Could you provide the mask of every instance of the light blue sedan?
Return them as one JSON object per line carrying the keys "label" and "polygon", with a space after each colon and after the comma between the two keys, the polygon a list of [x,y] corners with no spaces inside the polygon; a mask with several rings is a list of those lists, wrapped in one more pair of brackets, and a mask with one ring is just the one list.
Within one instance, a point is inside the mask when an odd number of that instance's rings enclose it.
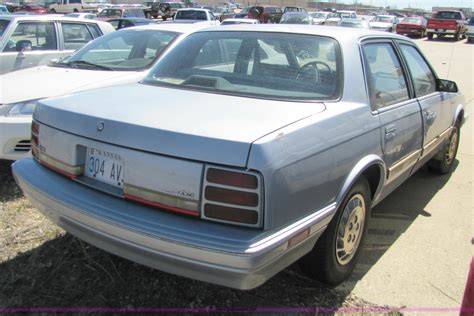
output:
{"label": "light blue sedan", "polygon": [[427,162],[436,173],[450,173],[455,160],[461,127],[465,119],[464,100],[454,82],[440,79],[416,45],[409,39],[393,34],[346,28],[284,25],[237,25],[204,30],[191,34],[166,54],[141,83],[104,88],[40,101],[35,111],[32,129],[33,157],[15,163],[12,168],[18,184],[41,212],[72,234],[107,251],[154,268],[195,279],[241,289],[257,287],[298,259],[305,274],[329,284],[338,284],[349,276],[357,263],[372,208]]}

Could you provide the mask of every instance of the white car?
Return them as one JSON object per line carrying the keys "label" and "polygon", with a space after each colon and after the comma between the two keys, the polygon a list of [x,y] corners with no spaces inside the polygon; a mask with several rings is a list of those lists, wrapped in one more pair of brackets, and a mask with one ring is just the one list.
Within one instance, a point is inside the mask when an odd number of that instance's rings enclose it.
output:
{"label": "white car", "polygon": [[51,59],[55,58],[66,57],[92,40],[115,30],[109,23],[101,21],[80,19],[54,15],[2,15],[0,18],[0,74],[31,67],[47,64]]}
{"label": "white car", "polygon": [[39,99],[67,94],[78,91],[124,83],[138,82],[165,51],[166,48],[176,43],[194,30],[199,30],[201,26],[193,24],[168,24],[150,25],[128,28],[106,35],[84,47],[66,59],[53,62],[47,65],[9,73],[0,76],[0,159],[17,160],[29,155],[30,141],[31,116],[36,104]]}
{"label": "white car", "polygon": [[178,9],[173,19],[175,23],[192,23],[205,25],[212,26],[216,26],[220,25],[220,21],[214,16],[213,12],[207,9],[191,8],[185,8],[181,9]]}
{"label": "white car", "polygon": [[377,15],[369,24],[371,28],[371,29],[380,31],[391,32],[396,32],[396,26],[399,22],[399,21],[398,17],[391,15]]}
{"label": "white car", "polygon": [[357,15],[355,11],[345,10],[340,10],[335,13],[333,13],[329,14],[325,23],[327,25],[331,26],[335,26],[343,19],[356,19]]}
{"label": "white car", "polygon": [[328,12],[309,12],[312,18],[313,24],[318,25],[324,25],[326,22],[330,13]]}

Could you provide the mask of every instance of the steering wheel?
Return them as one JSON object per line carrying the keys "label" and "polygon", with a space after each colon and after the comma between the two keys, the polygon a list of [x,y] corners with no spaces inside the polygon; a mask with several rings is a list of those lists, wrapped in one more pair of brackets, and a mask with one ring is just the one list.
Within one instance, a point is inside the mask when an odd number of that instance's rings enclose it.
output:
{"label": "steering wheel", "polygon": [[314,80],[316,82],[321,82],[320,73],[320,69],[319,71],[318,66],[322,66],[322,67],[327,69],[328,74],[332,73],[331,72],[331,68],[325,63],[321,61],[311,61],[302,66],[298,72],[296,76],[296,79]]}

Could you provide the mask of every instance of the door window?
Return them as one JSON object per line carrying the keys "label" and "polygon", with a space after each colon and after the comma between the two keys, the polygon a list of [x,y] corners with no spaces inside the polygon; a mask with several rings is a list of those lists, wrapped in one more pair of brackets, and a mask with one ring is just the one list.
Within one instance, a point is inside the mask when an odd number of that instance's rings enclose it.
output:
{"label": "door window", "polygon": [[62,28],[64,39],[64,50],[74,50],[80,48],[93,39],[93,38],[86,25],[82,24],[72,23],[62,23]]}
{"label": "door window", "polygon": [[54,23],[25,22],[17,25],[7,44],[3,51],[19,51],[23,49],[39,51],[50,50],[57,50],[57,40]]}
{"label": "door window", "polygon": [[400,45],[403,54],[409,67],[410,74],[413,80],[416,96],[418,97],[433,93],[436,91],[436,81],[435,76],[426,62],[422,56],[416,48],[412,46],[408,45]]}
{"label": "door window", "polygon": [[390,43],[371,43],[363,46],[369,90],[371,105],[377,109],[407,100],[409,99],[409,93],[407,87],[406,80],[400,63],[393,47]]}

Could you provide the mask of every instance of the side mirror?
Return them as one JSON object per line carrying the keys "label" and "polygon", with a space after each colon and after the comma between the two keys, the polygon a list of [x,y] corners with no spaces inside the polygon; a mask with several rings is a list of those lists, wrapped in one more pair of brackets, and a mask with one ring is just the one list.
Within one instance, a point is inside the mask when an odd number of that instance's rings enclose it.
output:
{"label": "side mirror", "polygon": [[448,92],[455,93],[459,91],[456,82],[448,80],[442,79],[438,79],[437,82],[437,91],[444,92]]}

